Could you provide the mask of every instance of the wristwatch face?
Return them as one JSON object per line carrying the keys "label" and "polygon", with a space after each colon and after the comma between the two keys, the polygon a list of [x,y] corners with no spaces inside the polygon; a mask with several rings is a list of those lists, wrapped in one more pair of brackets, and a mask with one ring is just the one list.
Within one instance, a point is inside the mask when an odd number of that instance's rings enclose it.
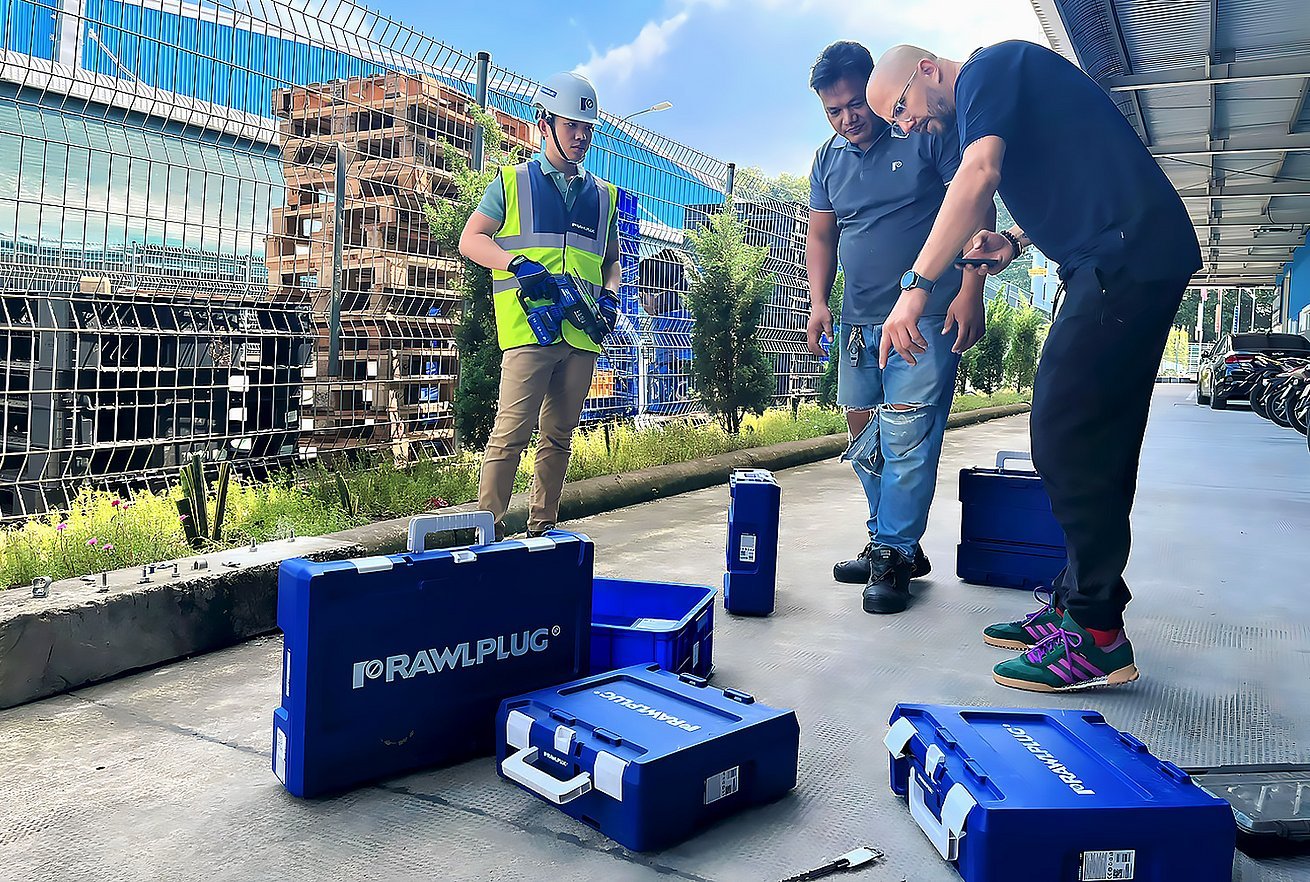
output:
{"label": "wristwatch face", "polygon": [[901,289],[906,290],[913,288],[917,284],[918,276],[913,270],[907,270],[901,278]]}

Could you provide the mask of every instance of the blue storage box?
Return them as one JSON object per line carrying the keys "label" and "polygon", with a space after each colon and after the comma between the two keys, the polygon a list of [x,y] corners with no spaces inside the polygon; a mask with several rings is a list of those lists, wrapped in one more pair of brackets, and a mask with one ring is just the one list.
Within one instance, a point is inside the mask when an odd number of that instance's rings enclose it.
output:
{"label": "blue storage box", "polygon": [[724,589],[724,607],[728,612],[739,615],[767,616],[774,611],[780,510],[780,488],[771,472],[766,470],[738,469],[729,474],[730,496]]}
{"label": "blue storage box", "polygon": [[1008,882],[1017,878],[1049,882],[1184,882],[1231,882],[1236,827],[1229,804],[1203,791],[1178,767],[1155,758],[1139,740],[1108,725],[1100,714],[1090,711],[978,708],[898,704],[885,743],[890,753],[892,791],[907,800],[912,815],[944,860],[951,861],[966,882]]}
{"label": "blue storage box", "polygon": [[[589,664],[593,544],[584,536],[554,530],[546,537],[486,544],[494,528],[490,513],[421,516],[410,521],[410,553],[321,563],[300,559],[284,561],[278,575],[278,623],[284,634],[281,706],[274,713],[273,770],[292,794],[308,798],[417,769],[454,763],[495,752],[495,715],[503,698],[584,676]],[[469,548],[423,551],[429,533],[477,528],[480,544]]]}
{"label": "blue storage box", "polygon": [[630,849],[645,852],[670,847],[724,817],[783,796],[796,785],[800,729],[794,712],[764,706],[744,692],[709,687],[703,678],[669,672],[652,665],[626,668],[502,702],[497,720],[499,774]]}
{"label": "blue storage box", "polygon": [[628,666],[653,663],[668,671],[708,677],[712,669],[713,605],[715,589],[703,586],[619,579],[595,578],[593,582],[591,655],[591,673],[601,673]]}
{"label": "blue storage box", "polygon": [[961,541],[957,549],[957,576],[967,582],[992,586],[1029,589],[1051,584],[1068,562],[1063,531],[1052,513],[1049,499],[1036,471],[1007,469],[1005,464],[1012,459],[1030,459],[1030,454],[1004,451],[997,454],[997,469],[963,469],[960,473],[959,497],[962,504]]}

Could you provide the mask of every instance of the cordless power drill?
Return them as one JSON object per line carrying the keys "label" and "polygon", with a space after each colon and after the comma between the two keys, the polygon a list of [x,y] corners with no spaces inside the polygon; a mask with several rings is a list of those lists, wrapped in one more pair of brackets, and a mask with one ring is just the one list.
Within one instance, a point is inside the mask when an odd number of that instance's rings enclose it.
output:
{"label": "cordless power drill", "polygon": [[610,329],[595,297],[590,293],[589,286],[573,273],[553,276],[559,290],[559,299],[558,304],[564,318],[585,334],[596,344],[600,344]]}
{"label": "cordless power drill", "polygon": [[563,323],[567,321],[599,345],[618,320],[618,299],[613,293],[603,289],[599,301],[590,292],[590,286],[575,273],[551,274],[542,265],[519,256],[512,261],[509,268],[516,276],[520,285],[517,296],[539,345],[551,345],[559,340]]}

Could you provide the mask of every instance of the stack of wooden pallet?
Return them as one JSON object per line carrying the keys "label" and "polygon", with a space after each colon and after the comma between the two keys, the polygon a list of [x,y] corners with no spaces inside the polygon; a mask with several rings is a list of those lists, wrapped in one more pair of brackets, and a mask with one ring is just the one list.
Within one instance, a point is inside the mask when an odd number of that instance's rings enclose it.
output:
{"label": "stack of wooden pallet", "polygon": [[[266,243],[270,290],[274,300],[309,301],[315,321],[315,357],[305,367],[300,452],[305,459],[349,447],[388,447],[399,461],[453,452],[453,399],[459,361],[453,338],[459,311],[459,260],[439,247],[426,220],[425,208],[454,195],[454,156],[469,158],[475,127],[472,98],[432,77],[391,73],[276,91],[273,105],[280,118],[287,203],[272,211],[273,230]],[[337,376],[329,376],[329,323],[333,290],[334,246],[338,236],[342,241],[340,367]],[[493,111],[510,149],[529,154],[540,147],[535,127],[500,111]],[[338,155],[345,162],[345,186],[339,231],[335,200]]]}

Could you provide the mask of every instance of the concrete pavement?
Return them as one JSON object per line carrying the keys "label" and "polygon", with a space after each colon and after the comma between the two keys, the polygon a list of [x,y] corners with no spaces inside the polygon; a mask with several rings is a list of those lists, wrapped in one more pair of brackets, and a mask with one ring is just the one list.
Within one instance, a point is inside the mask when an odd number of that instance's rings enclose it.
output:
{"label": "concrete pavement", "polygon": [[[934,512],[924,545],[935,566],[909,611],[896,617],[872,617],[860,610],[858,588],[831,582],[830,564],[863,545],[863,501],[849,467],[831,460],[782,472],[784,515],[778,611],[771,619],[736,619],[716,610],[716,684],[748,690],[768,704],[796,707],[802,726],[801,780],[795,793],[658,855],[634,855],[497,778],[490,759],[415,775],[325,801],[301,802],[287,795],[269,770],[270,719],[278,698],[280,639],[268,638],[0,713],[0,880],[596,879],[775,880],[811,868],[861,844],[886,850],[889,861],[850,878],[873,881],[956,879],[888,790],[883,732],[896,701],[1095,708],[1178,764],[1310,761],[1310,614],[1305,539],[1310,533],[1310,462],[1301,437],[1240,411],[1214,412],[1191,404],[1192,386],[1159,386],[1145,452],[1129,581],[1137,596],[1128,618],[1144,679],[1117,691],[1048,697],[1008,691],[991,683],[990,667],[1006,655],[981,644],[978,629],[989,621],[1017,617],[1033,606],[1030,594],[965,585],[953,576],[959,468],[990,463],[997,449],[1026,448],[1025,416],[949,432]],[[722,566],[727,487],[691,493],[568,524],[596,540],[598,574],[718,584]],[[1288,882],[1310,878],[1310,858],[1253,861],[1240,857],[1234,880]]]}

